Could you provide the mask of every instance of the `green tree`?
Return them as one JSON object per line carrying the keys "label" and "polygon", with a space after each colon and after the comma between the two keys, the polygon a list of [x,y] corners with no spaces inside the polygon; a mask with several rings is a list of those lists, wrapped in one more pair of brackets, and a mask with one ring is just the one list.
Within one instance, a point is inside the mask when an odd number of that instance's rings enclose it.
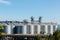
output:
{"label": "green tree", "polygon": [[42,37],[41,36],[37,36],[36,39],[37,40],[42,40]]}
{"label": "green tree", "polygon": [[0,35],[4,35],[5,34],[4,31],[4,26],[2,25],[0,25]]}
{"label": "green tree", "polygon": [[46,40],[54,40],[54,36],[50,34],[51,35],[47,35],[46,37]]}
{"label": "green tree", "polygon": [[56,30],[53,34],[54,35],[49,34],[51,35],[46,36],[46,40],[60,40],[60,30]]}
{"label": "green tree", "polygon": [[42,31],[41,30],[40,34],[44,34],[46,32]]}
{"label": "green tree", "polygon": [[58,30],[54,32],[53,35],[55,40],[60,40],[60,30]]}

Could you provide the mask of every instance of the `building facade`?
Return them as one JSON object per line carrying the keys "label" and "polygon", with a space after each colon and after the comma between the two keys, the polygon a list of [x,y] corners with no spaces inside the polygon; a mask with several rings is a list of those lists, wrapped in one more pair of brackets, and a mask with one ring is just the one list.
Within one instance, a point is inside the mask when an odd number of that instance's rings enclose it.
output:
{"label": "building facade", "polygon": [[54,31],[55,33],[56,29],[57,31],[58,25],[57,23],[49,22],[41,22],[41,18],[40,17],[38,21],[36,21],[32,18],[34,17],[32,17],[30,22],[29,22],[25,20],[23,22],[17,21],[0,21],[0,25],[3,25],[4,26],[4,30],[5,34],[24,34],[29,35],[38,34],[42,34],[43,32],[44,35],[53,34]]}

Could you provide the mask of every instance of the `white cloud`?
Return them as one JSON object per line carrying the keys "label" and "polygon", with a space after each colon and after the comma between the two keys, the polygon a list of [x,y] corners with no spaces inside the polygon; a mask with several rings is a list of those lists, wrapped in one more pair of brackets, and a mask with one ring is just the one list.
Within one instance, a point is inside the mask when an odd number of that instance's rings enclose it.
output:
{"label": "white cloud", "polygon": [[0,3],[7,4],[5,5],[10,5],[11,3],[11,2],[3,0],[0,0]]}

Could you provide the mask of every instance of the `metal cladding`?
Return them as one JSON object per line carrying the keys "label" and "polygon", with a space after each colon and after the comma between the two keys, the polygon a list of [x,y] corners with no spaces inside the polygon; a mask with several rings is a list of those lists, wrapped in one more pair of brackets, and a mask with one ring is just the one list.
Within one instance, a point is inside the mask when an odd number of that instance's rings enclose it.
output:
{"label": "metal cladding", "polygon": [[41,34],[43,32],[45,34],[53,34],[53,32],[57,30],[58,26],[58,24],[53,22],[41,22],[42,17],[39,17],[39,20],[37,21],[34,20],[34,17],[31,17],[31,21],[29,22],[28,20],[20,21],[0,21],[0,25],[3,25],[4,26],[4,30],[5,34],[26,34],[30,35],[33,34],[31,35],[36,34]]}

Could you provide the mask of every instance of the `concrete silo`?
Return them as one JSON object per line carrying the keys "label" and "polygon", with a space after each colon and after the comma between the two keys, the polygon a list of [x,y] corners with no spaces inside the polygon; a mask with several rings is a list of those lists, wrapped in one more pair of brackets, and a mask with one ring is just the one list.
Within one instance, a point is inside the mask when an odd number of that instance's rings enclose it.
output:
{"label": "concrete silo", "polygon": [[11,25],[6,25],[6,30],[7,34],[11,34],[12,33],[11,30],[12,32],[11,28],[12,29]]}

